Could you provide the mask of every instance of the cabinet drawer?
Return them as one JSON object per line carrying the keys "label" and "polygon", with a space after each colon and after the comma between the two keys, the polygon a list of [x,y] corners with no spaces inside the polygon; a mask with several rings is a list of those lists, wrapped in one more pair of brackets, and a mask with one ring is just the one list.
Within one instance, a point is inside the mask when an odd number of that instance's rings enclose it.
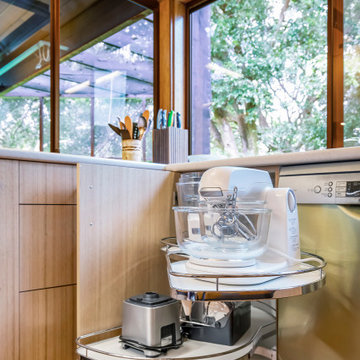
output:
{"label": "cabinet drawer", "polygon": [[70,360],[75,358],[75,345],[74,341],[75,337],[75,286],[62,287],[49,289],[26,292],[20,294],[20,360]]}
{"label": "cabinet drawer", "polygon": [[75,275],[76,229],[76,205],[20,205],[20,291],[73,284],[76,282]]}
{"label": "cabinet drawer", "polygon": [[25,204],[76,204],[76,165],[67,165],[27,162],[20,162],[20,203]]}

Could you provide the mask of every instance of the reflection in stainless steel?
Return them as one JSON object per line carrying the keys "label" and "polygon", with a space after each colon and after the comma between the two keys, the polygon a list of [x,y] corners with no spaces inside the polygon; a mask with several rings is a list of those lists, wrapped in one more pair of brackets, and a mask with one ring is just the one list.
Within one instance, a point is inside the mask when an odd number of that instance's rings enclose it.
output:
{"label": "reflection in stainless steel", "polygon": [[259,291],[255,290],[243,292],[233,291],[234,292],[226,291],[183,291],[175,289],[170,289],[170,296],[178,300],[205,301],[226,301],[249,300],[276,299],[287,297],[300,296],[316,291],[325,285],[325,277],[314,283],[290,289],[284,289],[272,291],[273,290],[267,290]]}

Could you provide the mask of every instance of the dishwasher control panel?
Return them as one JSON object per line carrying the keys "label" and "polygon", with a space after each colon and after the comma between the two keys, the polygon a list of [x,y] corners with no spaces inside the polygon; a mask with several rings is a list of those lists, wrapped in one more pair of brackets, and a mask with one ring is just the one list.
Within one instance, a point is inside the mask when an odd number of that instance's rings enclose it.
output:
{"label": "dishwasher control panel", "polygon": [[280,175],[279,182],[279,187],[288,187],[294,190],[298,203],[307,204],[314,204],[318,203],[323,204],[360,204],[360,172],[349,173],[338,173],[316,174],[304,174]]}

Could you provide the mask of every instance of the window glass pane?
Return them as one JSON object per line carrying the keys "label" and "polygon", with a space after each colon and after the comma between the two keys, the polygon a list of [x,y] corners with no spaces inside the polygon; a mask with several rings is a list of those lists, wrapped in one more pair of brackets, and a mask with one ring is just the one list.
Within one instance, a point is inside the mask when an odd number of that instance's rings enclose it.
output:
{"label": "window glass pane", "polygon": [[[60,152],[64,153],[113,157],[121,157],[121,138],[109,128],[108,123],[119,125],[117,117],[124,119],[125,115],[130,115],[135,122],[145,109],[153,111],[153,19],[152,12],[128,0],[97,0],[67,1],[60,1],[61,10],[60,55],[64,60],[60,65]],[[32,2],[0,0],[0,114],[0,147],[13,147],[30,150],[50,151],[50,83],[49,58],[49,16],[43,21],[38,20],[48,14],[48,0],[40,1],[33,6]],[[23,31],[21,41],[16,44],[20,30]]]}
{"label": "window glass pane", "polygon": [[277,152],[304,151],[326,147],[327,38],[327,0],[286,1],[268,0],[219,0],[196,11],[191,14],[191,99],[192,153],[233,156],[256,155]]}
{"label": "window glass pane", "polygon": [[42,72],[49,66],[49,30],[50,16],[49,1],[41,0],[35,2],[31,1],[4,0],[0,2],[0,128],[0,147],[28,150],[40,150],[42,146],[40,139],[40,126],[42,122],[43,108],[41,98],[49,95],[48,91],[50,80],[49,76],[45,76],[38,81],[34,79],[21,86],[18,86],[26,79],[37,73]]}
{"label": "window glass pane", "polygon": [[91,108],[90,103],[90,99],[86,97],[60,97],[60,153],[86,155],[91,156],[90,148],[91,146],[90,125],[90,112]]}
{"label": "window glass pane", "polygon": [[27,150],[39,150],[39,101],[37,98],[25,97],[0,97],[0,111],[1,115],[0,128],[0,146],[6,148],[13,148]]}
{"label": "window glass pane", "polygon": [[43,117],[43,151],[48,152],[50,152],[50,119],[51,121],[50,114],[50,97],[47,97],[43,98],[43,114],[42,119]]}
{"label": "window glass pane", "polygon": [[360,21],[360,3],[357,1],[344,0],[344,5],[344,146],[360,146]]}
{"label": "window glass pane", "polygon": [[[60,70],[60,152],[73,154],[92,155],[100,157],[121,157],[121,137],[109,128],[109,123],[119,127],[119,118],[123,120],[128,114],[135,123],[138,119],[140,114],[146,109],[153,111],[153,20],[152,13],[148,10],[144,12],[142,8],[135,7],[137,15],[111,31],[99,41],[93,42],[91,46],[85,45],[86,49],[73,55],[67,60],[61,63]],[[78,44],[83,38],[77,39],[64,32],[63,39],[64,44]],[[102,1],[104,9],[113,8],[114,3],[107,1]],[[92,6],[85,11],[90,13],[94,10]],[[133,8],[135,5],[126,1],[121,3],[130,3]],[[94,6],[100,6],[97,2]]]}

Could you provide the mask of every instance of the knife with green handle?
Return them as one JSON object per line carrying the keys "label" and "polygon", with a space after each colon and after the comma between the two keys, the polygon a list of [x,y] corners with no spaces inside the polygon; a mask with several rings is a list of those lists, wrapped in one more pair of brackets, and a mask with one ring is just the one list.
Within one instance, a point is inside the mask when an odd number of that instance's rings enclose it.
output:
{"label": "knife with green handle", "polygon": [[173,120],[174,112],[172,109],[169,113],[168,118],[167,127],[171,127],[173,124]]}

